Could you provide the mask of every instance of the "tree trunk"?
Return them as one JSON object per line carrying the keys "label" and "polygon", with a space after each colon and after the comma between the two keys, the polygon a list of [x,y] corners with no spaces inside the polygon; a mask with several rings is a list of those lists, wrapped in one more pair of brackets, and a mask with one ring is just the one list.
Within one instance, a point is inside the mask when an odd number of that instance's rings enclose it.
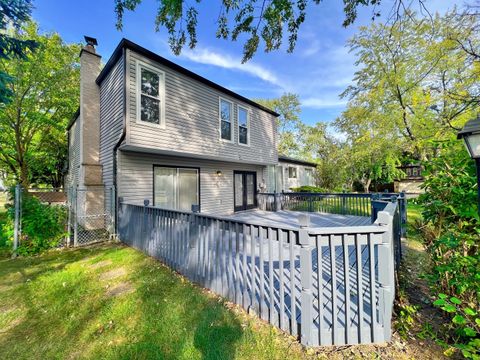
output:
{"label": "tree trunk", "polygon": [[371,185],[371,179],[367,179],[366,181],[362,182],[364,188],[364,192],[367,193],[369,193],[370,183]]}
{"label": "tree trunk", "polygon": [[28,167],[26,162],[24,161],[23,160],[20,164],[20,175],[19,179],[20,183],[25,190],[27,191],[30,185],[28,173]]}

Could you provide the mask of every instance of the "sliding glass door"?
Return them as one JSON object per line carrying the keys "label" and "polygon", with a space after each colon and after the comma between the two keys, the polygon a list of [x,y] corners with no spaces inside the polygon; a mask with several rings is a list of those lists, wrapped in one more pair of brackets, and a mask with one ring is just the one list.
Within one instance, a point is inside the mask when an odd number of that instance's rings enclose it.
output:
{"label": "sliding glass door", "polygon": [[196,168],[185,168],[154,166],[154,205],[162,208],[186,211],[190,211],[192,205],[199,205],[199,170]]}

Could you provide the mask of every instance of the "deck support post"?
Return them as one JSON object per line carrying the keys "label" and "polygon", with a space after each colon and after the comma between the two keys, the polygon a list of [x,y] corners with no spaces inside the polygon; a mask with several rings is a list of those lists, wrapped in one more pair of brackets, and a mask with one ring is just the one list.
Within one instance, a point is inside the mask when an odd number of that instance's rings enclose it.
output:
{"label": "deck support post", "polygon": [[378,222],[380,226],[385,226],[386,230],[382,235],[382,243],[378,245],[378,272],[380,288],[379,289],[379,310],[380,322],[383,326],[384,332],[383,341],[390,341],[391,337],[391,323],[395,286],[394,281],[394,253],[393,240],[394,236],[393,217],[386,212],[382,211],[378,213]]}
{"label": "deck support post", "polygon": [[195,276],[197,271],[197,258],[196,256],[197,252],[196,247],[197,249],[197,238],[199,233],[198,230],[197,217],[196,215],[199,211],[198,207],[192,204],[192,210],[189,221],[188,226],[189,230],[188,231],[188,265],[187,274],[193,281],[197,280]]}
{"label": "deck support post", "polygon": [[[310,237],[306,228],[302,228],[299,230],[300,256],[300,262],[301,284],[302,289],[301,294],[301,343],[306,346],[313,345],[313,294],[312,290],[313,284],[313,274],[312,259],[313,241],[311,237]],[[292,319],[292,323],[295,324],[296,319]]]}

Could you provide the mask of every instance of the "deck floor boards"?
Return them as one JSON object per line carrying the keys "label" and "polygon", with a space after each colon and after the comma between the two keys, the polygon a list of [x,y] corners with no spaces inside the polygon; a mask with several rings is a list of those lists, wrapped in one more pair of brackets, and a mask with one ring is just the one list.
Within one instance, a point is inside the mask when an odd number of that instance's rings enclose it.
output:
{"label": "deck floor boards", "polygon": [[[284,210],[275,212],[258,210],[248,210],[224,216],[233,220],[237,220],[267,226],[282,226],[299,227],[298,217],[301,215],[307,214],[305,212]],[[358,226],[371,225],[371,218],[362,216],[344,215],[324,213],[308,213],[310,216],[310,227],[316,228],[327,227],[354,226]]]}

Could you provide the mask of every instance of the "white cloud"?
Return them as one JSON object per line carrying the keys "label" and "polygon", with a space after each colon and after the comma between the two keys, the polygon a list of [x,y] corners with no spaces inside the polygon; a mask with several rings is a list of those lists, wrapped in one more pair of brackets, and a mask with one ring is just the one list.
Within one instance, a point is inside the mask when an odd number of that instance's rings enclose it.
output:
{"label": "white cloud", "polygon": [[344,100],[336,99],[319,98],[315,98],[311,97],[305,99],[301,101],[302,106],[313,108],[321,109],[324,108],[329,108],[342,107],[346,105],[348,101]]}
{"label": "white cloud", "polygon": [[240,59],[236,59],[227,55],[214,52],[210,50],[197,48],[198,49],[185,51],[181,54],[191,61],[204,64],[217,66],[228,69],[238,70],[259,78],[264,81],[283,88],[285,87],[280,81],[276,75],[269,70],[259,65],[255,64],[250,61],[244,64],[241,63]]}

